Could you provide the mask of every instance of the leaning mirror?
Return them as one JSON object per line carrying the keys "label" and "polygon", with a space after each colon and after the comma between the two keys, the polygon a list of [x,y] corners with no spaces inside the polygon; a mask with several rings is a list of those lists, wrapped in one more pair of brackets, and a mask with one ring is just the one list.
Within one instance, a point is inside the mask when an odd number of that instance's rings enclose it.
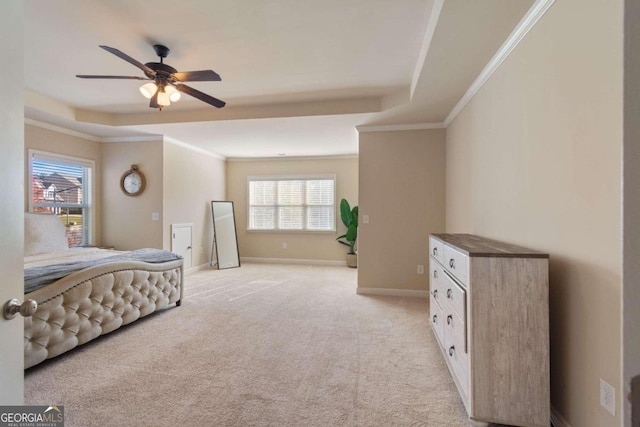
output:
{"label": "leaning mirror", "polygon": [[213,240],[211,260],[211,266],[215,266],[219,269],[231,268],[240,266],[240,261],[237,240],[233,201],[212,201],[213,235]]}

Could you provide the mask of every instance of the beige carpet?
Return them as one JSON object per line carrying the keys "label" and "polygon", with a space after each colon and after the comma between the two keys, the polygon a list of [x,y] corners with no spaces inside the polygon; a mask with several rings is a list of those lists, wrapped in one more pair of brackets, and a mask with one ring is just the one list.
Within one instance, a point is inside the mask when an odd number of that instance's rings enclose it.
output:
{"label": "beige carpet", "polygon": [[295,266],[247,264],[238,269],[200,271],[186,277],[186,297],[182,306],[157,313],[58,358],[25,372],[25,404],[42,405],[65,405],[66,426],[457,426],[468,426],[466,414],[428,325],[428,303],[422,299],[355,295],[357,270],[340,267]]}

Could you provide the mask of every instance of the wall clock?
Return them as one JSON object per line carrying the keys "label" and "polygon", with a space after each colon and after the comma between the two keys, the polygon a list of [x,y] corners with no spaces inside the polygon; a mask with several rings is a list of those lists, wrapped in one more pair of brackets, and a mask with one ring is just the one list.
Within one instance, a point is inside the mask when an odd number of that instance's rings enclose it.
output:
{"label": "wall clock", "polygon": [[144,191],[146,183],[145,178],[141,171],[139,169],[137,165],[133,164],[130,169],[123,174],[120,181],[121,190],[128,196],[138,196]]}

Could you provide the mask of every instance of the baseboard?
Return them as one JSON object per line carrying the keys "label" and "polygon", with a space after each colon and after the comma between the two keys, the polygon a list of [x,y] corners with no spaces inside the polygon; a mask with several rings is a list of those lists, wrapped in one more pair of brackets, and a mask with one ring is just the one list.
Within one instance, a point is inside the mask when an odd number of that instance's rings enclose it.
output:
{"label": "baseboard", "polygon": [[381,288],[369,288],[357,287],[357,294],[364,295],[370,295],[393,296],[407,297],[428,298],[428,291],[424,290],[407,290],[403,289]]}
{"label": "baseboard", "polygon": [[346,261],[328,260],[306,259],[296,259],[274,258],[246,257],[241,257],[241,262],[252,263],[282,264],[290,264],[313,265],[336,266],[347,266]]}
{"label": "baseboard", "polygon": [[571,426],[560,414],[554,407],[551,407],[551,421],[553,426],[556,427],[571,427]]}
{"label": "baseboard", "polygon": [[196,272],[210,267],[210,265],[209,263],[205,263],[197,266],[184,269],[184,273],[185,275],[189,275]]}

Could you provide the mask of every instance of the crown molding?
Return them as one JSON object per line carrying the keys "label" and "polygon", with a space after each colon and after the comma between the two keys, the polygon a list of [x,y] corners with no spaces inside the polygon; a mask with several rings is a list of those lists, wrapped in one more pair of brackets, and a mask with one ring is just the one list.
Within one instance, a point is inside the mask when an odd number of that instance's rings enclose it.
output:
{"label": "crown molding", "polygon": [[352,159],[356,159],[359,157],[358,154],[346,154],[344,155],[335,155],[313,156],[289,156],[267,157],[230,157],[225,160],[228,162],[251,162],[258,161],[262,162],[267,161],[300,161],[311,160],[315,161],[320,160],[331,160]]}
{"label": "crown molding", "polygon": [[423,68],[426,57],[431,44],[432,39],[444,4],[444,0],[435,0],[430,13],[424,37],[419,56],[412,78],[410,89],[410,98],[412,98]]}
{"label": "crown molding", "polygon": [[160,135],[143,135],[139,136],[133,136],[115,137],[111,137],[99,138],[99,142],[108,143],[117,143],[140,142],[162,142],[164,138]]}
{"label": "crown molding", "polygon": [[29,125],[63,134],[80,138],[85,139],[96,142],[101,142],[99,137],[81,132],[69,129],[59,126],[37,120],[25,117],[24,120],[25,125]]}
{"label": "crown molding", "polygon": [[219,154],[205,150],[203,149],[170,137],[164,136],[163,141],[168,143],[182,147],[208,156],[222,160],[227,160],[227,158]]}
{"label": "crown molding", "polygon": [[445,123],[422,123],[420,124],[407,124],[385,125],[370,125],[356,126],[356,130],[360,133],[373,132],[402,131],[423,130],[442,129],[446,128]]}
{"label": "crown molding", "polygon": [[444,121],[444,124],[447,128],[451,123],[471,100],[504,61],[512,52],[547,11],[553,5],[556,0],[537,0],[511,33],[507,39],[488,63],[460,100],[454,107]]}

